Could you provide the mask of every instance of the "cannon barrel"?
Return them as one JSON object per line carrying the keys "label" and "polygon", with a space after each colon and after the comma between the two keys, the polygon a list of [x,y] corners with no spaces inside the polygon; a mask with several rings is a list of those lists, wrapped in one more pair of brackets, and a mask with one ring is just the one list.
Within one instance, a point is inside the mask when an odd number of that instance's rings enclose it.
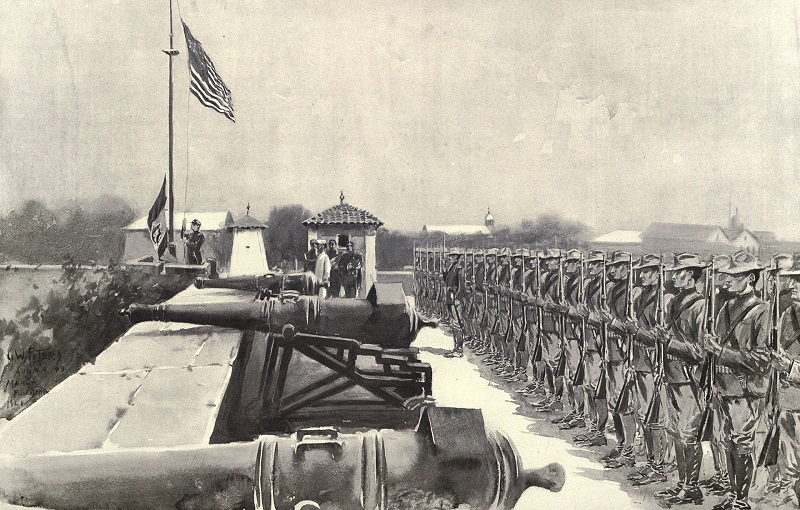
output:
{"label": "cannon barrel", "polygon": [[131,305],[127,312],[133,323],[148,321],[180,322],[246,329],[257,329],[279,334],[284,325],[291,324],[297,332],[354,339],[363,343],[379,344],[384,347],[407,348],[422,327],[435,325],[421,319],[402,293],[402,284],[376,284],[365,299],[320,299],[315,296],[300,296],[295,299],[270,298],[264,301],[191,304]]}
{"label": "cannon barrel", "polygon": [[319,288],[316,278],[313,273],[307,272],[300,273],[271,273],[214,279],[199,277],[195,279],[195,287],[199,289],[206,289],[217,288],[264,292],[276,297],[285,291],[295,291],[302,295],[317,295]]}
{"label": "cannon barrel", "polygon": [[0,457],[0,493],[11,503],[57,509],[200,509],[263,508],[286,510],[307,508],[358,509],[416,508],[433,498],[450,501],[452,508],[465,503],[474,509],[511,509],[527,487],[538,486],[557,492],[564,484],[563,467],[555,463],[538,470],[524,470],[510,441],[498,431],[486,431],[480,410],[445,408],[425,409],[416,430],[376,430],[342,435],[330,428],[303,429],[290,436],[262,436],[253,442],[190,446],[165,449],[140,448],[40,454],[24,457]]}

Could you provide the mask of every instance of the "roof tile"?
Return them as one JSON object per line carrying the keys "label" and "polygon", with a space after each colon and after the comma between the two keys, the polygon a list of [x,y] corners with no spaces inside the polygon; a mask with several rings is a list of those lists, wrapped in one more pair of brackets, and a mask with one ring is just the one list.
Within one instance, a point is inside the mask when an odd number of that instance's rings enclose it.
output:
{"label": "roof tile", "polygon": [[367,211],[346,203],[341,203],[330,208],[302,222],[303,226],[316,225],[347,224],[352,224],[373,225],[379,227],[384,223],[375,216]]}

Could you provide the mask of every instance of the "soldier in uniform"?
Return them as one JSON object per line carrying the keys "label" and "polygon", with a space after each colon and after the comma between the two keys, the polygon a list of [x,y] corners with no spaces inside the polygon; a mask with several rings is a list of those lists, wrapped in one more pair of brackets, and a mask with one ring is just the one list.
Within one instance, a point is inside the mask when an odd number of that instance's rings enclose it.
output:
{"label": "soldier in uniform", "polygon": [[493,248],[486,251],[485,259],[486,263],[485,270],[485,321],[481,328],[483,337],[483,348],[477,350],[475,354],[482,355],[489,354],[490,356],[485,360],[485,364],[489,364],[496,354],[492,340],[492,331],[497,325],[498,318],[497,295],[497,249]]}
{"label": "soldier in uniform", "polygon": [[453,350],[445,355],[448,357],[463,357],[463,323],[462,319],[463,311],[463,300],[465,289],[465,283],[463,267],[460,262],[461,252],[456,248],[451,248],[448,254],[448,266],[444,272],[445,296],[445,304],[448,309],[448,314],[451,319],[450,324],[454,341],[454,346]]}
{"label": "soldier in uniform", "polygon": [[508,347],[513,359],[513,372],[506,377],[508,381],[526,381],[527,358],[525,354],[526,347],[524,285],[525,281],[525,260],[529,254],[527,249],[518,249],[515,253],[513,260],[513,267],[511,277],[511,313],[512,329],[508,339]]}
{"label": "soldier in uniform", "polygon": [[754,441],[765,407],[765,399],[769,376],[769,355],[767,349],[769,322],[768,306],[756,296],[754,289],[763,268],[751,254],[742,251],[734,255],[729,266],[720,271],[727,275],[726,281],[728,288],[736,296],[721,306],[716,322],[716,334],[705,334],[702,347],[715,357],[714,392],[719,397],[722,426],[722,440],[726,447],[728,472],[733,494],[723,503],[734,509],[750,509],[749,495],[754,473]]}
{"label": "soldier in uniform", "polygon": [[181,232],[181,236],[184,240],[186,248],[185,256],[186,264],[201,265],[203,261],[201,250],[205,240],[205,236],[200,231],[201,224],[199,220],[193,219],[191,222],[190,232],[185,235],[185,218]]}
{"label": "soldier in uniform", "polygon": [[665,395],[663,384],[657,389],[655,373],[658,369],[661,378],[664,358],[654,333],[655,326],[662,323],[669,297],[663,291],[664,282],[660,280],[662,260],[659,254],[645,254],[634,268],[638,273],[640,285],[634,299],[635,320],[627,321],[626,326],[633,339],[633,369],[635,373],[634,414],[637,424],[642,432],[647,456],[647,464],[641,469],[630,474],[628,478],[636,486],[665,482],[664,464],[667,445],[666,433],[664,427],[666,422]]}
{"label": "soldier in uniform", "polygon": [[511,251],[507,248],[503,248],[500,252],[498,257],[499,261],[498,280],[499,308],[499,315],[498,326],[494,334],[493,341],[500,356],[495,364],[494,369],[500,376],[506,376],[513,371],[507,341],[510,332],[511,324]]}
{"label": "soldier in uniform", "polygon": [[471,324],[471,330],[472,340],[470,344],[471,348],[476,349],[482,349],[484,346],[482,329],[482,323],[484,318],[486,301],[486,289],[485,285],[486,271],[486,266],[484,260],[484,252],[481,250],[475,250],[474,255],[472,282],[472,308],[469,320]]}
{"label": "soldier in uniform", "polygon": [[631,347],[629,335],[625,324],[628,320],[628,304],[631,299],[630,268],[633,259],[630,253],[618,251],[613,253],[611,259],[607,262],[610,279],[607,290],[607,309],[601,311],[607,332],[604,350],[604,359],[606,378],[606,391],[608,408],[613,421],[617,443],[617,447],[599,459],[609,468],[629,467],[635,465],[633,446],[636,429],[631,400],[626,393],[630,390],[630,374],[626,372],[626,363],[628,356],[628,351]]}
{"label": "soldier in uniform", "polygon": [[344,288],[345,298],[355,298],[360,287],[362,279],[363,260],[361,256],[354,252],[354,242],[350,240],[347,247],[347,251],[339,256],[338,267],[341,284]]}
{"label": "soldier in uniform", "polygon": [[316,239],[312,239],[314,240],[309,241],[309,249],[305,256],[305,268],[304,268],[306,272],[314,272],[315,268],[317,253],[316,244]]}
{"label": "soldier in uniform", "polygon": [[329,297],[334,298],[339,298],[341,293],[342,284],[341,279],[341,270],[339,262],[340,257],[338,251],[338,247],[335,239],[328,240],[327,253],[331,265],[330,276],[330,280]]}
{"label": "soldier in uniform", "polygon": [[561,310],[564,317],[562,325],[563,331],[563,386],[569,410],[565,415],[555,418],[550,422],[558,424],[560,429],[568,429],[586,426],[584,417],[585,405],[583,386],[573,384],[581,362],[584,339],[584,321],[578,310],[581,298],[583,284],[580,267],[582,263],[583,255],[580,250],[569,250],[564,261],[566,280],[563,284],[564,292],[564,302]]}
{"label": "soldier in uniform", "polygon": [[787,277],[792,305],[782,313],[780,324],[780,339],[779,350],[770,350],[771,364],[779,372],[778,385],[778,403],[780,410],[778,421],[781,458],[783,462],[782,482],[780,487],[782,491],[790,491],[789,495],[783,495],[781,504],[787,504],[792,500],[792,496],[796,497],[800,507],[800,257],[795,257],[791,268],[780,273]]}
{"label": "soldier in uniform", "polygon": [[558,377],[557,372],[562,358],[562,327],[561,314],[560,277],[561,251],[557,249],[549,249],[542,258],[546,271],[542,275],[540,295],[538,304],[543,307],[539,332],[545,376],[544,380],[545,386],[544,397],[533,404],[537,411],[545,412],[555,411],[563,407],[561,401],[563,377]]}
{"label": "soldier in uniform", "polygon": [[586,416],[589,422],[588,432],[577,434],[574,438],[574,443],[586,446],[606,446],[605,430],[608,419],[608,409],[606,399],[605,384],[603,380],[603,351],[605,344],[605,327],[602,322],[602,311],[605,307],[604,273],[605,255],[603,251],[591,250],[586,260],[587,278],[584,291],[586,304],[578,307],[579,311],[586,323],[585,355],[582,368],[584,373],[584,392],[586,399]]}
{"label": "soldier in uniform", "polygon": [[525,368],[529,362],[532,367],[533,381],[516,392],[528,396],[538,393],[544,394],[544,363],[542,359],[539,341],[539,326],[540,310],[537,303],[538,299],[540,282],[540,258],[542,254],[538,249],[524,258],[525,269],[524,276],[524,292],[521,297],[524,305],[525,319],[525,345],[522,353]]}
{"label": "soldier in uniform", "polygon": [[705,298],[697,290],[697,284],[701,277],[705,266],[696,254],[679,254],[671,267],[673,283],[678,293],[669,303],[664,326],[657,325],[654,329],[657,340],[664,346],[665,360],[663,369],[667,396],[669,423],[669,432],[674,438],[679,479],[676,486],[655,493],[655,496],[667,500],[670,504],[701,503],[704,497],[698,485],[702,456],[702,449],[698,438],[702,416],[701,405],[698,394],[697,369],[704,359],[701,344],[705,315]]}

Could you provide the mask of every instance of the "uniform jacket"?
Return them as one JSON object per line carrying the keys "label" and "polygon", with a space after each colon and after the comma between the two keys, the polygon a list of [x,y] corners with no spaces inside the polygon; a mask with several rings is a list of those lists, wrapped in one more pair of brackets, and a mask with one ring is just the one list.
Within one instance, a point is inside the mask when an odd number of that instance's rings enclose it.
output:
{"label": "uniform jacket", "polygon": [[[626,322],[627,312],[627,300],[628,284],[627,280],[616,282],[609,282],[607,288],[607,305],[611,316],[622,323]],[[609,322],[607,325],[608,331],[605,348],[605,360],[609,362],[617,363],[625,360],[625,341],[627,333],[624,329],[620,329]]]}
{"label": "uniform jacket", "polygon": [[525,307],[528,321],[529,324],[538,324],[538,307],[533,302],[538,294],[536,278],[536,270],[528,268],[524,271],[525,289],[524,294],[527,298]]}
{"label": "uniform jacket", "polygon": [[566,275],[565,290],[565,295],[566,305],[570,308],[566,315],[566,337],[572,339],[582,339],[582,318],[577,312],[576,308],[579,303],[579,295],[580,287],[583,283],[580,279],[580,272]]}
{"label": "uniform jacket", "polygon": [[455,304],[456,301],[460,301],[464,299],[465,285],[464,274],[463,269],[458,261],[456,261],[449,265],[444,274],[444,280],[446,288],[445,304]]}
{"label": "uniform jacket", "polygon": [[511,286],[513,301],[512,316],[516,318],[521,318],[523,314],[524,305],[522,301],[522,295],[524,275],[524,267],[520,266],[521,267],[513,267],[511,275]]}
{"label": "uniform jacket", "polygon": [[658,294],[658,285],[637,288],[638,292],[634,297],[633,305],[639,329],[634,337],[633,352],[633,368],[638,371],[651,372],[653,368],[653,361],[655,354],[656,340],[651,331],[656,324],[656,313]]}
{"label": "uniform jacket", "polygon": [[780,378],[779,393],[780,408],[787,411],[800,411],[800,303],[793,303],[782,315],[780,326],[780,341],[781,349],[784,353],[795,361],[789,374]]}
{"label": "uniform jacket", "polygon": [[362,277],[363,260],[360,254],[350,252],[344,252],[338,258],[338,266],[342,284],[348,286],[356,286],[360,285]]}
{"label": "uniform jacket", "polygon": [[486,272],[486,268],[485,263],[475,263],[475,269],[474,282],[475,292],[483,294],[486,290],[485,284]]}
{"label": "uniform jacket", "polygon": [[668,383],[680,383],[697,382],[697,369],[705,358],[705,353],[700,346],[700,336],[704,335],[705,301],[702,295],[694,288],[689,290],[682,289],[674,298],[670,299],[666,306],[666,315],[665,320],[668,333],[668,341],[665,346],[666,354],[666,360],[664,368],[664,381]]}
{"label": "uniform jacket", "polygon": [[[559,293],[559,274],[558,270],[553,270],[543,274],[541,294],[542,299],[548,299],[554,303],[559,303],[560,298]],[[559,325],[561,316],[559,312],[555,311],[549,311],[545,308],[542,315],[542,321],[541,330],[547,332],[556,332],[560,331]]]}
{"label": "uniform jacket", "polygon": [[202,264],[203,260],[201,250],[205,240],[205,237],[203,233],[196,231],[191,231],[185,235],[184,241],[186,248],[186,264]]}
{"label": "uniform jacket", "polygon": [[331,262],[327,255],[324,251],[318,255],[315,264],[315,268],[314,272],[317,279],[321,284],[326,285],[330,284],[330,280]]}
{"label": "uniform jacket", "polygon": [[717,315],[716,332],[723,349],[716,359],[717,365],[730,368],[733,373],[715,373],[715,389],[720,396],[741,396],[747,394],[753,396],[764,396],[767,389],[770,363],[767,348],[767,342],[769,334],[769,314],[767,305],[751,292],[744,295],[735,297],[724,304]]}
{"label": "uniform jacket", "polygon": [[587,351],[601,352],[602,336],[601,331],[603,326],[599,318],[600,311],[602,307],[602,278],[598,275],[595,277],[591,277],[586,281],[584,290],[586,305],[590,313],[585,317],[587,321],[587,340],[585,346]]}

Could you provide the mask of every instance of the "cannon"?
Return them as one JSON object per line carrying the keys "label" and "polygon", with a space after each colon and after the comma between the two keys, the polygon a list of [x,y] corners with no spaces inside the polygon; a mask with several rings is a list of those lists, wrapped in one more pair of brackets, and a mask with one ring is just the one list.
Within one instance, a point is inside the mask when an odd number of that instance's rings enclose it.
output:
{"label": "cannon", "polygon": [[434,327],[436,323],[424,321],[407,300],[402,289],[402,284],[392,284],[375,284],[365,299],[320,299],[316,296],[299,296],[293,293],[290,297],[279,296],[262,301],[191,304],[131,305],[127,312],[132,323],[148,321],[178,322],[257,330],[279,333],[285,324],[291,324],[298,332],[347,338],[363,343],[377,344],[387,348],[408,348],[422,327]]}
{"label": "cannon", "polygon": [[316,278],[313,273],[308,272],[290,273],[269,272],[264,274],[224,278],[212,278],[198,277],[195,281],[195,287],[199,289],[230,289],[257,292],[257,298],[262,299],[270,297],[277,297],[286,292],[295,292],[301,295],[318,295],[319,286]]}
{"label": "cannon", "polygon": [[422,410],[415,430],[372,430],[343,435],[331,427],[302,429],[289,436],[262,436],[253,441],[212,445],[191,445],[174,448],[128,448],[0,458],[0,491],[10,503],[57,509],[253,509],[298,510],[302,509],[385,510],[396,508],[423,508],[420,504],[438,500],[453,507],[464,504],[473,509],[512,509],[524,490],[535,486],[558,492],[564,484],[564,469],[556,463],[537,470],[523,470],[513,444],[501,432],[485,429],[481,410],[433,407]]}

